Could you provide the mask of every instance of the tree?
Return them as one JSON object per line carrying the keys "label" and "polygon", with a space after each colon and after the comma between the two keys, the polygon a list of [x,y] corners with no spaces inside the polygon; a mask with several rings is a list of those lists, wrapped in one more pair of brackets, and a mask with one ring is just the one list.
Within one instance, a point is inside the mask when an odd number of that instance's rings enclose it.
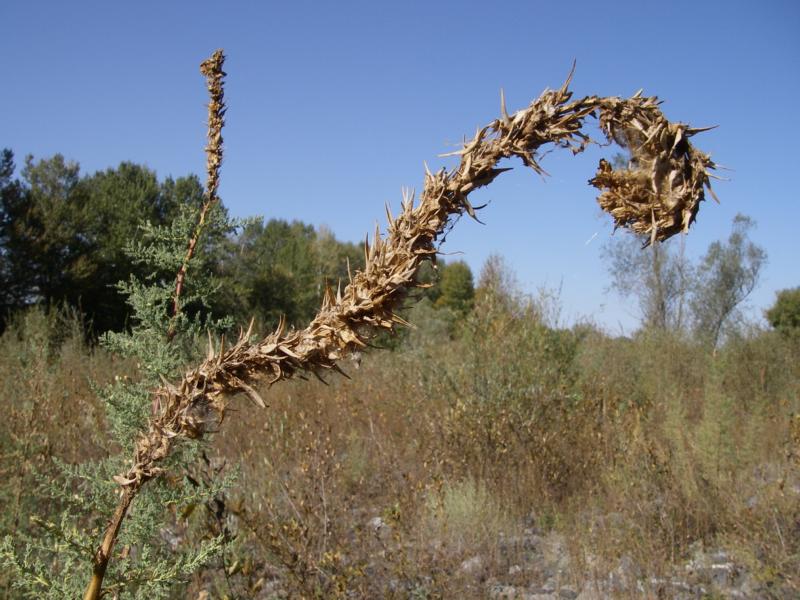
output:
{"label": "tree", "polygon": [[[188,305],[208,305],[213,276],[203,266],[203,251],[233,232],[234,227],[215,192],[222,155],[220,131],[224,109],[220,90],[209,105],[208,184],[199,199],[188,193],[187,204],[176,205],[167,223],[142,222],[135,239],[129,239],[126,224],[102,220],[111,215],[102,207],[131,209],[134,213],[145,211],[157,222],[167,213],[153,172],[133,165],[123,165],[119,171],[98,174],[94,183],[100,190],[94,197],[94,211],[82,212],[81,229],[66,225],[62,236],[52,235],[54,214],[87,206],[84,194],[73,206],[71,192],[77,185],[77,164],[72,169],[59,158],[26,171],[33,199],[46,208],[42,213],[47,244],[70,242],[75,231],[88,257],[101,255],[108,264],[117,259],[117,247],[122,245],[129,265],[136,265],[145,275],[131,274],[117,284],[132,311],[131,326],[120,332],[108,332],[100,339],[113,353],[136,361],[139,379],[118,378],[98,392],[106,405],[106,419],[98,419],[97,440],[106,442],[106,456],[77,465],[58,463],[62,477],[43,478],[40,493],[62,513],[58,523],[47,523],[35,538],[23,531],[0,540],[0,567],[13,574],[13,587],[19,596],[54,599],[82,597],[93,600],[108,596],[131,598],[164,598],[201,565],[213,557],[226,541],[224,532],[176,551],[161,533],[173,518],[165,506],[185,507],[207,501],[225,487],[225,482],[207,484],[191,478],[191,487],[151,472],[146,477],[154,479],[142,494],[118,490],[108,479],[110,474],[124,469],[130,452],[148,432],[148,424],[162,408],[152,402],[151,392],[165,381],[177,377],[203,353],[201,340],[214,338],[232,325],[229,319],[216,321],[200,313],[187,313]],[[202,447],[192,441],[209,427],[208,403],[199,410],[183,415],[182,425],[188,424],[194,432],[175,447],[167,465],[186,468],[197,462]],[[137,503],[129,518],[130,526],[120,534],[120,525],[136,495]],[[117,536],[126,548],[108,568]],[[221,53],[215,53],[217,79],[223,77]],[[102,227],[121,229],[104,241]],[[87,586],[88,569],[76,568],[90,560],[93,569]],[[94,544],[99,531],[106,530],[99,547]],[[107,424],[112,437],[104,436],[100,424]],[[110,522],[103,517],[114,512]]]}
{"label": "tree", "polygon": [[329,229],[323,227],[316,231],[313,226],[299,221],[288,222],[284,220],[272,219],[266,222],[262,220],[252,220],[244,227],[242,232],[229,246],[222,275],[239,298],[228,298],[228,305],[234,308],[232,312],[246,318],[254,315],[272,326],[283,316],[290,325],[300,325],[311,319],[321,305],[326,284],[335,289],[341,280],[345,286],[348,276],[348,262],[352,273],[363,266],[364,252],[354,245],[337,241]]}
{"label": "tree", "polygon": [[131,312],[116,284],[120,280],[128,280],[132,274],[141,278],[146,274],[142,263],[133,259],[127,250],[129,245],[142,237],[142,224],[165,225],[175,218],[177,209],[182,203],[196,205],[198,196],[202,197],[202,188],[196,178],[185,178],[181,193],[175,193],[176,182],[170,179],[160,184],[154,172],[146,167],[125,161],[118,166],[84,177],[81,183],[86,196],[85,221],[81,234],[88,242],[84,256],[85,263],[91,265],[92,277],[74,290],[69,300],[78,304],[98,334],[111,330],[120,331],[125,325]]}
{"label": "tree", "polygon": [[[130,162],[82,178],[78,163],[65,160],[61,154],[37,161],[27,156],[21,180],[11,180],[14,171],[13,154],[8,149],[0,158],[0,279],[3,284],[0,300],[3,315],[33,304],[48,306],[66,304],[81,309],[96,335],[111,330],[120,331],[126,324],[131,312],[116,284],[120,279],[127,280],[132,274],[142,278],[146,273],[142,262],[132,259],[127,247],[141,237],[144,223],[159,226],[174,222],[182,211],[199,208],[203,195],[202,185],[195,176],[166,180],[161,184],[152,170]],[[198,255],[198,264],[204,269],[213,263],[212,254],[217,251],[224,237],[208,235]],[[157,272],[147,273],[153,277],[166,276]]]}
{"label": "tree", "polygon": [[20,306],[24,304],[27,291],[25,283],[27,270],[22,267],[16,257],[18,253],[15,230],[18,225],[18,218],[25,206],[25,191],[20,181],[13,178],[15,167],[13,153],[10,149],[4,149],[0,155],[0,333],[4,328],[7,317]]}
{"label": "tree", "polygon": [[716,241],[710,245],[697,270],[698,277],[691,304],[694,321],[695,332],[712,346],[717,346],[726,327],[736,319],[739,307],[757,286],[763,266],[766,264],[766,251],[749,239],[749,233],[755,226],[755,222],[750,218],[738,213],[733,221],[731,234],[725,242]]}
{"label": "tree", "polygon": [[766,317],[771,326],[780,332],[787,335],[795,334],[800,332],[800,287],[789,289],[785,289],[778,292],[776,296],[776,300],[772,307],[765,312]]}
{"label": "tree", "polygon": [[675,250],[675,242],[653,243],[644,249],[645,240],[642,236],[625,235],[606,244],[603,249],[603,256],[608,259],[608,269],[612,279],[612,287],[622,297],[634,297],[638,302],[643,328],[678,331],[685,326],[687,297],[693,276],[691,264],[685,258],[682,238],[679,250]]}
{"label": "tree", "polygon": [[439,285],[441,292],[436,302],[436,306],[448,308],[463,315],[472,309],[475,294],[472,271],[463,260],[440,266],[440,281]]}
{"label": "tree", "polygon": [[17,264],[17,272],[22,274],[22,285],[26,286],[25,303],[38,302],[48,306],[65,302],[78,306],[81,288],[94,274],[93,264],[85,258],[90,242],[83,233],[86,229],[86,195],[80,185],[79,166],[77,162],[67,160],[59,153],[51,158],[34,161],[32,156],[27,156],[22,173],[25,189],[24,200],[16,214],[10,244],[14,251],[12,255]]}

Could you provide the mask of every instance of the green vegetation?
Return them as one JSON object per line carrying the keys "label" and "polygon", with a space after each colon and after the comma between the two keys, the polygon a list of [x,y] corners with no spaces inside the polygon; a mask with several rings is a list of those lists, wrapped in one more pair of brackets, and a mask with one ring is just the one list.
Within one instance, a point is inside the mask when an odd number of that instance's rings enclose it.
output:
{"label": "green vegetation", "polygon": [[800,330],[800,287],[796,288],[779,291],[775,303],[770,309],[766,311],[766,317],[769,322],[774,328],[783,333],[789,335],[797,334]]}
{"label": "green vegetation", "polygon": [[[14,178],[13,152],[4,150],[0,168],[0,332],[14,312],[34,304],[48,309],[68,306],[83,313],[89,333],[97,336],[107,331],[123,331],[134,314],[117,282],[131,278],[174,280],[165,263],[140,262],[127,248],[147,234],[148,227],[171,227],[186,208],[200,209],[204,191],[196,175],[159,181],[151,169],[131,163],[122,163],[116,168],[81,177],[78,164],[59,155],[37,161],[28,156],[20,178]],[[196,260],[196,271],[212,274],[214,283],[201,304],[190,304],[187,312],[229,317],[239,324],[255,316],[264,326],[272,326],[282,314],[294,325],[307,322],[319,307],[326,283],[335,287],[340,279],[347,280],[347,262],[353,270],[363,267],[364,251],[356,245],[337,241],[329,230],[316,231],[303,223],[249,221],[236,235],[218,233],[207,236]],[[187,241],[174,240],[179,246]]]}
{"label": "green vegetation", "polygon": [[[431,285],[406,315],[418,328],[389,343],[392,353],[367,357],[356,379],[297,383],[267,392],[270,408],[243,418],[237,412],[209,445],[186,444],[171,461],[176,475],[158,479],[141,498],[119,543],[105,588],[123,598],[194,597],[201,589],[218,598],[255,598],[268,584],[297,597],[482,596],[482,590],[459,565],[480,554],[480,571],[501,576],[510,563],[525,561],[502,543],[531,525],[565,534],[576,582],[587,576],[582,564],[612,571],[623,554],[652,576],[668,574],[699,543],[725,547],[770,590],[798,591],[800,539],[792,531],[798,515],[793,489],[800,477],[797,446],[800,348],[796,337],[797,290],[782,291],[766,316],[776,332],[741,327],[733,337],[735,308],[755,284],[765,256],[746,238],[750,220],[739,217],[729,240],[713,244],[699,266],[690,265],[667,243],[643,251],[635,237],[609,250],[615,286],[642,303],[642,329],[631,339],[610,337],[589,325],[559,329],[551,299],[533,300],[518,290],[513,275],[498,256],[487,261],[476,288],[465,262],[444,263],[419,275]],[[216,314],[255,315],[267,327],[282,315],[299,324],[315,312],[326,286],[362,266],[363,250],[301,223],[249,221],[235,231],[221,206],[214,211],[187,288],[179,336],[167,341],[173,280],[203,197],[196,177],[159,182],[151,171],[129,163],[82,179],[76,166],[60,157],[27,164],[21,180],[13,179],[11,152],[4,153],[1,273],[7,314],[0,352],[4,421],[0,429],[3,514],[0,521],[5,594],[61,599],[77,595],[85,583],[85,565],[116,497],[111,476],[122,470],[133,438],[150,413],[148,390],[190,364],[207,329],[223,331],[232,321],[213,320]],[[118,219],[112,208],[119,203],[134,207],[141,223]],[[112,331],[87,345],[87,319]],[[107,287],[115,274],[128,278],[118,287]]]}
{"label": "green vegetation", "polygon": [[[136,438],[145,430],[151,410],[150,390],[166,379],[176,377],[197,354],[197,341],[209,331],[221,331],[231,323],[212,320],[201,311],[191,314],[170,312],[175,292],[174,274],[179,271],[202,206],[197,202],[178,204],[168,225],[148,224],[140,228],[135,242],[118,237],[122,249],[104,248],[95,237],[67,232],[62,239],[78,239],[93,251],[85,256],[81,247],[65,259],[65,278],[56,284],[56,271],[40,271],[33,284],[35,290],[45,290],[40,301],[53,300],[64,281],[81,282],[72,266],[94,259],[90,273],[112,270],[100,258],[114,261],[123,255],[132,272],[117,287],[129,305],[129,329],[104,334],[96,351],[128,365],[127,372],[102,385],[89,382],[90,393],[71,397],[55,385],[66,377],[57,373],[62,352],[59,340],[66,337],[73,353],[89,352],[80,345],[83,332],[74,319],[68,332],[59,332],[54,311],[48,319],[37,307],[18,314],[3,336],[11,342],[8,368],[17,363],[20,374],[8,369],[2,378],[9,389],[22,375],[34,393],[7,408],[17,414],[3,436],[4,456],[15,456],[24,465],[10,481],[17,507],[11,522],[4,524],[0,558],[15,596],[57,599],[79,597],[86,584],[86,565],[91,563],[95,540],[106,526],[105,518],[114,511],[118,494],[112,476],[124,469]],[[162,597],[221,550],[225,535],[203,532],[194,544],[177,551],[165,529],[170,512],[184,510],[193,503],[209,501],[226,484],[225,480],[187,486],[184,481],[161,477],[141,496],[119,541],[125,558],[112,564],[106,575],[106,590],[122,597]],[[139,193],[143,188],[121,174],[135,174],[133,180],[149,182],[154,193],[158,188],[144,170],[124,164],[116,175],[109,171],[93,178],[111,199],[109,207],[122,195]],[[209,308],[207,291],[216,287],[207,269],[198,268],[187,277],[182,296],[184,305]],[[36,198],[55,211],[71,209],[69,194],[61,204],[45,192],[42,165],[55,165],[60,174],[65,163],[58,157],[52,161],[24,171]],[[67,457],[50,451],[50,444],[61,437],[62,423],[76,413],[80,415],[66,431],[80,432],[79,442]],[[207,214],[204,241],[223,237],[233,228],[218,205]],[[195,444],[185,444],[169,461],[179,472],[196,463],[202,449]],[[56,227],[51,213],[39,210],[46,227],[30,239],[39,244]],[[48,241],[35,246],[48,249],[48,256],[58,256],[56,242]],[[77,167],[70,166],[71,180],[77,181]],[[114,239],[112,225],[103,228]],[[149,275],[138,278],[136,269]],[[8,389],[5,397],[16,395]]]}
{"label": "green vegetation", "polygon": [[613,288],[623,297],[633,297],[638,300],[643,328],[690,334],[715,348],[725,335],[740,332],[744,321],[739,308],[758,284],[766,258],[764,250],[749,239],[749,231],[756,226],[751,218],[739,214],[733,219],[732,232],[727,240],[713,242],[696,266],[684,256],[682,239],[675,239],[643,249],[646,240],[639,236],[627,236],[606,244],[604,254],[608,261]]}

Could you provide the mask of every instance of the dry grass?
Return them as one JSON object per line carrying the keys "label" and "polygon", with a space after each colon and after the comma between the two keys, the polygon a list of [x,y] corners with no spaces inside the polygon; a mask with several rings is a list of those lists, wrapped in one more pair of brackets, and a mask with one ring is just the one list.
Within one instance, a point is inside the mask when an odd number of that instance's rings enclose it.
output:
{"label": "dry grass", "polygon": [[[364,597],[436,597],[484,597],[488,580],[510,581],[509,568],[526,560],[518,538],[526,528],[561,531],[568,539],[573,564],[569,578],[585,582],[615,570],[622,556],[636,565],[644,580],[678,571],[696,544],[721,544],[781,594],[797,589],[797,498],[798,466],[785,454],[791,446],[790,413],[797,410],[797,368],[788,366],[799,349],[773,346],[775,337],[765,335],[729,348],[715,358],[689,342],[666,338],[645,338],[629,341],[549,329],[523,310],[514,323],[528,343],[518,344],[512,357],[491,337],[477,350],[469,334],[454,341],[432,340],[388,357],[372,356],[353,380],[335,381],[330,387],[311,382],[295,383],[270,392],[272,411],[232,421],[219,440],[221,452],[233,463],[243,455],[242,492],[231,499],[244,524],[240,539],[244,555],[265,557],[253,563],[248,586],[263,579],[281,580],[292,596],[333,597],[346,592]],[[776,395],[743,404],[727,387],[740,373],[735,356],[744,350],[752,363],[783,363],[763,377]],[[478,318],[470,326],[482,332],[498,323],[499,314],[488,321]],[[461,567],[476,555],[483,560],[476,572]],[[472,351],[485,367],[473,379]],[[781,407],[776,398],[792,399]]]}
{"label": "dry grass", "polygon": [[[207,514],[208,528],[224,523],[235,539],[223,562],[199,574],[184,598],[205,590],[212,597],[266,598],[279,589],[293,598],[371,597],[483,598],[490,581],[521,584],[537,576],[531,570],[509,576],[509,569],[530,560],[521,532],[532,529],[545,539],[549,531],[565,535],[571,561],[565,582],[602,578],[627,560],[644,581],[679,571],[697,547],[723,547],[778,598],[798,593],[800,541],[797,487],[800,483],[797,437],[800,349],[790,341],[765,332],[729,344],[714,355],[690,341],[660,335],[615,340],[586,328],[566,331],[548,328],[534,307],[517,298],[483,299],[455,338],[442,338],[422,324],[409,346],[392,353],[368,355],[352,380],[296,381],[269,390],[269,411],[234,411],[208,451],[210,477],[219,478],[221,465],[240,469],[236,487],[194,515]],[[22,368],[37,387],[6,385],[3,410],[18,419],[33,405],[59,418],[39,418],[23,437],[23,421],[6,422],[2,430],[4,470],[41,468],[40,444],[50,443],[49,455],[72,461],[98,450],[85,433],[96,426],[91,410],[68,410],[68,405],[92,406],[86,378],[108,372],[110,357],[90,353],[73,339],[36,358],[43,332],[27,327],[7,332],[0,343],[0,366],[5,384]],[[56,508],[41,505],[29,483],[13,474],[3,492],[22,489],[18,521],[26,527],[28,514],[57,515]],[[175,516],[185,529],[190,517]]]}
{"label": "dry grass", "polygon": [[[59,315],[54,311],[47,316],[41,309],[15,315],[0,340],[0,447],[0,532],[17,537],[36,529],[37,523],[31,518],[41,514],[45,520],[58,520],[62,506],[60,499],[41,491],[59,475],[54,459],[73,464],[104,456],[109,446],[103,408],[95,393],[95,385],[105,385],[115,373],[134,373],[130,366],[101,351],[91,352],[84,343],[84,326],[72,316]],[[4,590],[4,577],[0,575],[0,590]]]}

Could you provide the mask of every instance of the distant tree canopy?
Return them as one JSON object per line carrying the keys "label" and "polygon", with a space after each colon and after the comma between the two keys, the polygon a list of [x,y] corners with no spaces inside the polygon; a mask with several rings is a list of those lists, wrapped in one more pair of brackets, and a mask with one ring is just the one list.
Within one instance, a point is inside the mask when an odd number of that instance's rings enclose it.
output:
{"label": "distant tree canopy", "polygon": [[183,204],[200,202],[203,192],[199,180],[193,176],[159,182],[154,172],[140,165],[124,162],[116,168],[81,177],[78,163],[65,160],[61,154],[37,161],[27,156],[20,179],[13,179],[13,154],[8,150],[3,152],[0,209],[0,239],[3,267],[1,272],[3,319],[11,311],[36,303],[52,306],[66,303],[81,310],[97,332],[124,327],[128,311],[115,285],[137,271],[137,266],[124,250],[140,236],[140,225],[147,222],[162,225],[168,223]]}
{"label": "distant tree canopy", "polygon": [[750,218],[740,214],[733,219],[731,232],[727,240],[713,242],[695,266],[683,254],[683,250],[675,250],[676,242],[654,244],[647,248],[642,248],[644,240],[634,236],[626,236],[608,244],[605,249],[613,287],[620,295],[637,299],[639,303],[643,328],[678,331],[689,329],[699,338],[713,346],[719,343],[726,329],[734,326],[741,316],[739,308],[757,286],[767,258],[764,250],[750,239],[749,235],[756,223]]}
{"label": "distant tree canopy", "polygon": [[[81,175],[79,165],[59,155],[39,160],[27,157],[17,179],[13,151],[5,149],[0,155],[0,332],[11,312],[34,304],[55,307],[67,304],[82,311],[94,334],[125,328],[130,311],[116,284],[135,275],[141,278],[174,277],[174,269],[165,269],[163,273],[141,272],[142,266],[130,257],[129,247],[142,237],[142,224],[169,225],[184,208],[202,203],[203,187],[195,175],[159,181],[154,171],[130,162],[89,175]],[[233,317],[240,321],[254,317],[271,326],[283,315],[291,325],[301,325],[310,319],[319,307],[326,286],[346,285],[348,262],[352,270],[363,267],[363,249],[358,245],[337,241],[330,230],[296,222],[249,220],[236,236],[206,240],[198,255],[203,268],[213,272],[217,285],[211,294],[213,306],[193,308]]]}
{"label": "distant tree canopy", "polygon": [[733,221],[731,233],[726,241],[717,241],[712,243],[702,258],[697,270],[697,288],[693,298],[692,305],[696,332],[714,345],[719,342],[724,327],[737,314],[738,308],[757,286],[767,258],[765,250],[750,240],[749,233],[755,226],[755,222],[747,216],[737,214]]}
{"label": "distant tree canopy", "polygon": [[247,223],[240,234],[230,242],[222,274],[228,293],[229,313],[255,316],[268,325],[273,325],[283,316],[290,325],[300,326],[309,321],[320,307],[326,286],[335,289],[341,283],[342,287],[348,283],[347,264],[354,270],[362,268],[364,263],[364,251],[355,244],[339,242],[326,227],[316,230],[311,226],[298,221],[288,222],[281,220],[258,220]]}
{"label": "distant tree canopy", "polygon": [[766,311],[765,316],[772,327],[784,334],[800,334],[800,287],[782,290],[778,292],[774,305]]}
{"label": "distant tree canopy", "polygon": [[[150,168],[129,162],[89,175],[81,175],[79,165],[59,155],[37,160],[28,155],[17,178],[13,153],[7,149],[0,152],[0,332],[12,312],[37,303],[49,308],[67,305],[82,311],[93,334],[125,329],[130,311],[117,284],[132,278],[174,278],[174,265],[165,265],[162,273],[142,272],[143,266],[131,258],[130,247],[141,239],[144,224],[171,226],[180,212],[203,203],[203,186],[195,175],[160,180]],[[235,234],[205,239],[197,255],[199,267],[212,275],[211,306],[186,306],[187,311],[205,311],[218,317],[227,315],[242,323],[254,316],[262,327],[273,327],[282,316],[292,326],[303,326],[318,310],[326,289],[347,285],[348,273],[364,266],[364,252],[360,245],[338,241],[327,227],[317,228],[298,221],[252,219],[244,222]],[[680,331],[689,330],[712,345],[718,344],[724,332],[735,324],[738,308],[756,286],[766,259],[765,251],[748,238],[755,222],[737,214],[728,240],[713,243],[697,264],[692,264],[671,244],[655,244],[643,251],[637,236],[627,236],[605,247],[614,288],[622,295],[638,299],[643,328]],[[447,310],[452,320],[471,311],[475,302],[506,303],[518,290],[498,256],[487,261],[477,291],[471,270],[463,261],[422,266],[417,278],[432,285],[421,293],[434,308]],[[766,316],[776,330],[798,330],[800,290],[783,290]]]}
{"label": "distant tree canopy", "polygon": [[436,306],[448,308],[457,313],[465,314],[473,308],[475,293],[473,276],[469,267],[464,261],[458,261],[442,266],[439,287],[441,292],[436,302]]}

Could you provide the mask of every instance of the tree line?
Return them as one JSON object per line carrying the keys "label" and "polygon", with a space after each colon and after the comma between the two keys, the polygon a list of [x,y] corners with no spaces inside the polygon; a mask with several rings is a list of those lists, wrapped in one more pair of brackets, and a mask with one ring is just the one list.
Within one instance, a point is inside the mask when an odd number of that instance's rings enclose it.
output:
{"label": "tree line", "polygon": [[[60,155],[37,160],[28,155],[17,177],[13,151],[6,149],[0,153],[0,333],[13,313],[31,305],[74,308],[84,316],[90,336],[126,328],[131,313],[121,282],[136,279],[174,278],[174,270],[167,266],[159,273],[136,257],[135,247],[145,226],[166,226],[175,221],[182,210],[197,208],[203,201],[203,186],[195,175],[159,180],[153,169],[129,161],[93,174],[81,174],[79,164]],[[347,281],[349,270],[361,269],[365,260],[362,246],[338,240],[329,228],[281,220],[245,219],[226,235],[210,236],[199,250],[199,265],[210,277],[203,304],[186,307],[190,311],[203,311],[214,317],[230,316],[238,323],[254,318],[268,328],[284,317],[290,325],[301,326],[314,317],[326,289]],[[686,258],[680,239],[642,249],[645,241],[626,234],[607,244],[604,250],[614,291],[638,302],[642,328],[689,332],[713,346],[742,323],[741,306],[758,284],[767,259],[765,250],[749,238],[756,222],[745,215],[736,215],[728,239],[712,243],[696,264]],[[437,271],[425,268],[419,278],[433,285],[421,293],[435,306],[463,315],[471,309],[475,292],[471,269],[462,261],[446,264],[440,261]],[[797,330],[800,319],[800,288],[781,291],[765,316],[772,326],[784,332]]]}
{"label": "tree line", "polygon": [[[137,279],[174,279],[174,269],[166,268],[154,274],[152,262],[145,266],[135,249],[146,227],[170,226],[185,208],[195,208],[203,202],[203,186],[195,175],[159,180],[154,170],[129,161],[93,174],[81,174],[79,164],[59,155],[37,160],[28,155],[17,177],[13,151],[5,148],[0,155],[0,332],[14,313],[33,304],[55,309],[66,306],[80,311],[85,318],[89,335],[125,329],[131,314],[121,282]],[[365,254],[361,245],[337,240],[331,230],[297,221],[246,219],[227,235],[210,236],[198,251],[200,267],[211,275],[203,304],[188,305],[187,311],[204,311],[214,317],[229,316],[239,323],[254,317],[261,325],[270,326],[283,316],[290,325],[302,326],[313,317],[321,303],[326,287],[348,282],[348,271],[363,268]],[[425,281],[442,283],[423,292],[434,304],[461,312],[469,310],[474,292],[472,273],[465,263],[440,264],[437,274],[428,269],[420,275]]]}

